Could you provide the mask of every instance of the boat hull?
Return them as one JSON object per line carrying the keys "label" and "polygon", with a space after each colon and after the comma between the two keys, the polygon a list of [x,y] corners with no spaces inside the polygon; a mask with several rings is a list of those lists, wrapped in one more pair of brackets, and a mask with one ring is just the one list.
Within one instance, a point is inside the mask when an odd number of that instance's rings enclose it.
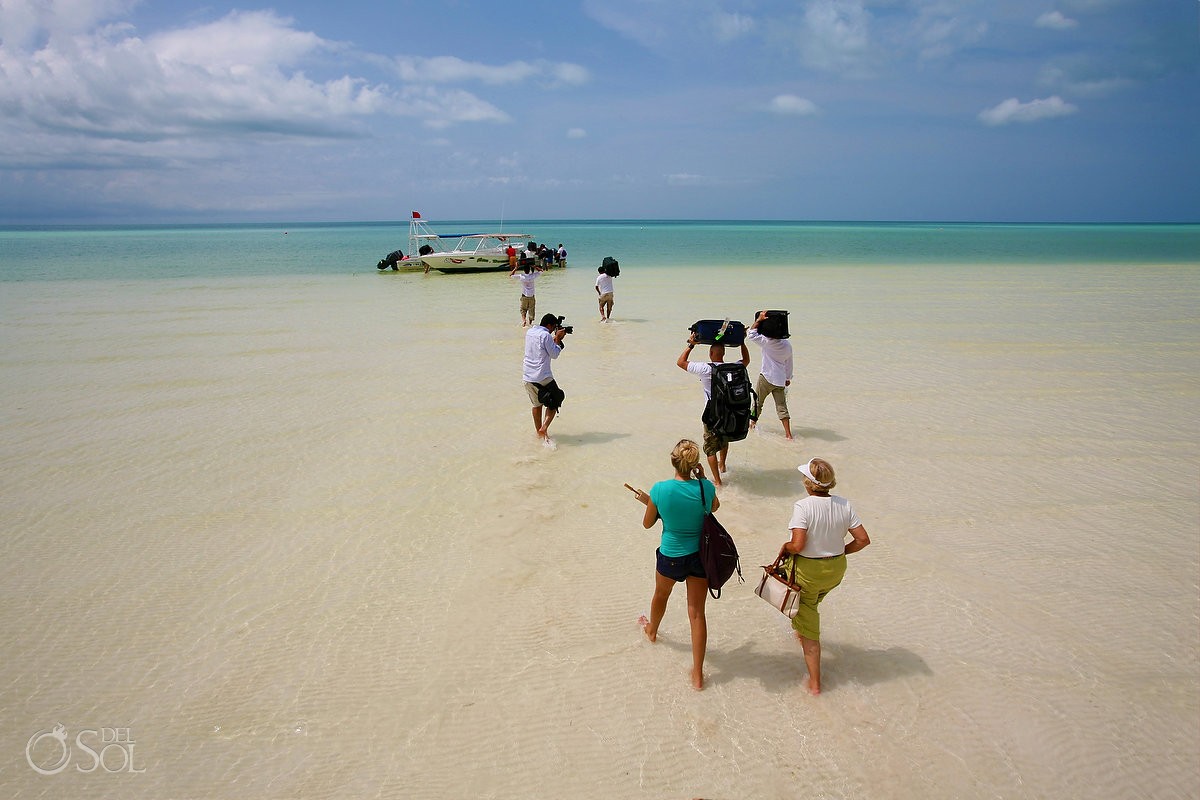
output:
{"label": "boat hull", "polygon": [[506,256],[497,256],[478,254],[456,253],[458,254],[432,254],[422,257],[422,261],[426,263],[430,268],[445,273],[471,273],[509,270],[509,263]]}
{"label": "boat hull", "polygon": [[420,258],[414,257],[397,262],[393,267],[386,267],[378,269],[378,274],[385,274],[421,272],[427,268],[424,263]]}

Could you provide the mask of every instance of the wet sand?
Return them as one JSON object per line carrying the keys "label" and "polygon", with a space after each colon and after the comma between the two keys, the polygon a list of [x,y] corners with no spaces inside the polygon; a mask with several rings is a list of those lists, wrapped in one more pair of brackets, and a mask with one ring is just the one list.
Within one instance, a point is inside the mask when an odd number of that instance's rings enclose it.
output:
{"label": "wet sand", "polygon": [[[280,279],[10,283],[0,299],[0,508],[5,530],[0,571],[0,706],[4,711],[0,791],[11,797],[931,797],[1194,797],[1200,790],[1200,269],[1104,266],[925,267],[882,265],[803,270],[622,268],[612,324],[599,324],[589,270],[548,273],[538,284],[538,313],[565,314],[576,329],[554,371],[568,397],[545,448],[536,439],[520,377],[518,289],[500,276],[346,275]],[[656,644],[647,643],[635,621],[648,607],[658,533],[640,528],[641,507],[624,488],[670,477],[669,450],[680,436],[700,437],[701,388],[673,363],[695,318],[749,315],[759,307],[789,309],[798,370],[789,398],[796,441],[786,443],[770,402],[758,431],[732,448],[719,516],[738,541],[746,581],[710,604],[706,691],[690,689],[688,624],[681,590],[671,601]],[[830,460],[874,539],[823,606],[824,693],[805,692],[803,659],[786,620],[752,594],[752,583],[785,538],[791,505],[803,492],[794,466],[816,455]],[[75,735],[100,728],[127,728],[138,773],[90,766]],[[33,737],[61,722],[72,762],[58,775],[38,775],[23,757]],[[60,753],[43,737],[31,751],[44,768]]]}

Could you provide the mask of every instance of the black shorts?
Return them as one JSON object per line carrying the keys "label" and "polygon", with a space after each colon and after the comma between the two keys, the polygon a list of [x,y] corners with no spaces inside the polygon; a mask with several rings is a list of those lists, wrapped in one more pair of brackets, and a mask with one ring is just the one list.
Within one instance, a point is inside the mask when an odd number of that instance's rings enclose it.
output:
{"label": "black shorts", "polygon": [[658,573],[677,582],[682,582],[688,577],[708,578],[705,571],[698,552],[680,557],[666,557],[660,551],[656,550],[657,569]]}

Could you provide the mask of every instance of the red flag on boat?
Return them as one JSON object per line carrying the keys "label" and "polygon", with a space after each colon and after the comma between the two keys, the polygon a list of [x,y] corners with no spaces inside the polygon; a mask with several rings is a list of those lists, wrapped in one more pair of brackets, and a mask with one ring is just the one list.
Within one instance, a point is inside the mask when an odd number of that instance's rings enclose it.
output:
{"label": "red flag on boat", "polygon": [[411,212],[413,220],[414,219],[419,219],[421,218],[421,214],[417,211],[413,211]]}

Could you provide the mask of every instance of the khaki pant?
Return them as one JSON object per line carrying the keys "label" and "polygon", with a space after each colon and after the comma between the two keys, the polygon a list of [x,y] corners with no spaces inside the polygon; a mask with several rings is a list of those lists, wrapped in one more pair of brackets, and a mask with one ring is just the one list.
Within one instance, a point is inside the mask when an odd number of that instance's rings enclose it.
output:
{"label": "khaki pant", "polygon": [[535,314],[536,298],[533,296],[528,296],[522,295],[520,298],[520,310],[523,315],[527,314],[528,318],[531,322],[535,319]]}
{"label": "khaki pant", "polygon": [[769,394],[774,400],[779,420],[790,419],[786,396],[786,387],[776,386],[768,381],[760,374],[755,385],[755,390],[757,397],[754,417],[759,420],[766,398]]}

